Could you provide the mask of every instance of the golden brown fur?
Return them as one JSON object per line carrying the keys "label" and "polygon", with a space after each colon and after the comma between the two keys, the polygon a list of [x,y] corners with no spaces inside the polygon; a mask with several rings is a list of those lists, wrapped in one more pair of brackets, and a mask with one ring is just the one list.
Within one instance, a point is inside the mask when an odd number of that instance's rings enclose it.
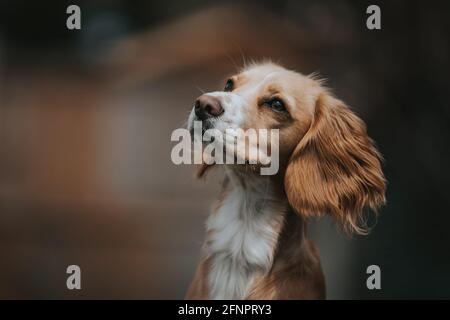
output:
{"label": "golden brown fur", "polygon": [[304,216],[308,217],[323,213],[329,213],[349,232],[363,233],[365,228],[364,221],[361,221],[362,209],[367,206],[374,210],[385,201],[384,196],[385,183],[380,164],[381,156],[375,148],[372,141],[367,135],[364,123],[355,115],[340,101],[325,92],[318,97],[316,104],[314,118],[310,128],[293,152],[286,171],[285,186],[287,195],[290,203],[295,210]]}

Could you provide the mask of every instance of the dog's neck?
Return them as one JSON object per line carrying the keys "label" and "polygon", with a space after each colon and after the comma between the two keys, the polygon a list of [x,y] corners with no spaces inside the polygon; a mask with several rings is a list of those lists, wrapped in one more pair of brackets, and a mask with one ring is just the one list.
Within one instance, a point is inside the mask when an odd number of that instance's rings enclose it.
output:
{"label": "dog's neck", "polygon": [[245,297],[254,279],[270,270],[284,222],[285,215],[289,208],[286,198],[282,194],[274,177],[262,176],[254,172],[227,167],[226,172],[226,181],[222,196],[216,209],[209,218],[207,224],[207,233],[206,250],[212,261],[209,277],[209,285],[210,297],[216,299],[239,299]]}

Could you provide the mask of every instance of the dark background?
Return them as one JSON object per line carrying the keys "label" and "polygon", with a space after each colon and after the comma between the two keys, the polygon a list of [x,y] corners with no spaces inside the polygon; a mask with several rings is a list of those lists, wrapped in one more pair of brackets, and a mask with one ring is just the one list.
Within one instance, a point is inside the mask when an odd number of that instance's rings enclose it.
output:
{"label": "dark background", "polygon": [[[200,89],[207,91],[221,89],[225,78],[250,59],[269,58],[306,74],[317,70],[338,96],[352,106],[368,125],[369,133],[385,157],[384,170],[388,181],[387,204],[381,211],[377,224],[370,235],[346,238],[328,218],[313,222],[311,237],[318,243],[327,280],[329,298],[450,298],[450,221],[449,164],[450,108],[449,104],[450,4],[443,1],[201,1],[53,1],[2,1],[0,5],[0,298],[182,298],[191,279],[200,254],[204,220],[220,185],[218,171],[205,182],[194,181],[192,166],[174,166],[170,160],[170,133],[183,124]],[[78,264],[82,271],[82,291],[70,291],[65,288],[66,266]],[[82,13],[82,30],[73,32],[66,29],[66,7],[70,4],[80,5]],[[380,265],[382,274],[382,290],[369,291],[366,287],[366,267],[372,264]],[[382,31],[366,29],[366,7],[378,3],[382,13]]]}

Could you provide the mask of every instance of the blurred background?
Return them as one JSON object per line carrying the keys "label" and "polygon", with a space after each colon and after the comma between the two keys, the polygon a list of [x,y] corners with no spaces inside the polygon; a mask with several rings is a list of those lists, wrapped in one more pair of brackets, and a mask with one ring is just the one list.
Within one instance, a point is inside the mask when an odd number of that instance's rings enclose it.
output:
{"label": "blurred background", "polygon": [[[328,218],[313,222],[311,236],[318,244],[327,281],[328,297],[332,299],[427,298],[450,298],[450,186],[449,162],[450,113],[448,77],[450,48],[449,3],[436,1],[316,1],[309,0],[219,1],[194,0],[136,1],[39,1],[1,0],[0,5],[0,298],[68,298],[115,298],[174,299],[183,298],[195,270],[204,236],[204,221],[220,186],[220,169],[203,182],[194,180],[192,166],[175,166],[170,159],[170,133],[184,124],[193,102],[200,92],[221,89],[226,78],[250,59],[269,58],[306,74],[317,70],[338,96],[352,106],[367,123],[369,132],[385,157],[384,169],[388,180],[387,205],[382,209],[376,226],[369,236],[346,238]],[[71,264],[80,265],[82,272],[82,290],[66,290],[66,267]],[[382,14],[382,30],[371,31],[366,28],[366,7],[378,3]],[[372,264],[381,266],[381,290],[369,291],[366,287],[366,267]],[[66,9],[71,3],[81,6],[81,30],[66,29]]]}

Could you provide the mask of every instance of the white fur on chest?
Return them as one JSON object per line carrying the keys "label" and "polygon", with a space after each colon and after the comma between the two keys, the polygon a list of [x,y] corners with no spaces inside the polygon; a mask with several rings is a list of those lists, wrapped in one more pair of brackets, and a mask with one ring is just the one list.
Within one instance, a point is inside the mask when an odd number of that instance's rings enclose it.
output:
{"label": "white fur on chest", "polygon": [[249,190],[235,184],[216,213],[210,216],[207,223],[207,230],[209,234],[207,241],[208,254],[212,256],[212,263],[209,275],[209,291],[211,299],[240,299],[245,297],[255,277],[268,272],[271,266],[276,245],[284,216],[283,212],[285,208],[282,204],[270,199],[270,191],[267,184],[261,184]]}

